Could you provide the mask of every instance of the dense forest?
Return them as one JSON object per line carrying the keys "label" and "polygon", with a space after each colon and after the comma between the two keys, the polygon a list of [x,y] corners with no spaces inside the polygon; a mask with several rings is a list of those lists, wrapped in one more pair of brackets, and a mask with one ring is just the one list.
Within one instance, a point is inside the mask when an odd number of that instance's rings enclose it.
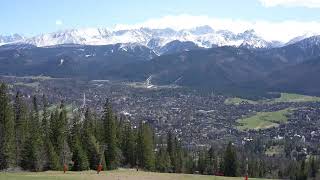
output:
{"label": "dense forest", "polygon": [[72,171],[95,170],[101,164],[104,170],[112,170],[120,167],[141,169],[147,171],[178,173],[195,173],[211,175],[244,176],[248,173],[249,177],[288,178],[298,180],[303,180],[309,177],[315,179],[318,173],[319,163],[317,156],[304,157],[299,155],[294,158],[289,158],[291,152],[297,146],[288,140],[285,144],[287,157],[279,158],[265,156],[262,152],[267,143],[258,140],[241,146],[228,142],[218,145],[213,142],[211,147],[189,148],[182,146],[182,140],[173,132],[168,132],[166,136],[158,136],[152,126],[142,120],[137,124],[133,124],[129,120],[113,111],[111,103],[106,99],[102,112],[96,112],[88,107],[82,107],[68,113],[65,103],[61,102],[58,106],[52,106],[47,100],[45,95],[39,96],[25,97],[18,91],[15,95],[9,94],[6,84],[0,84],[0,170],[7,171],[25,170],[30,171],[62,170],[66,167]]}

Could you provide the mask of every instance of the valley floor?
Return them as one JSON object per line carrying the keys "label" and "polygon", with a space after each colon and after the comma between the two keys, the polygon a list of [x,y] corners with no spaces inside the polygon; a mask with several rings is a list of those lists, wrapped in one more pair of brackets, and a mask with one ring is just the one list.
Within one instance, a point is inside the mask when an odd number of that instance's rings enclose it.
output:
{"label": "valley floor", "polygon": [[[98,175],[95,171],[75,172],[70,172],[70,171],[65,174],[61,172],[54,172],[54,171],[34,173],[6,173],[0,172],[0,180],[241,180],[245,178],[241,177],[228,177],[210,176],[200,175],[178,174],[158,173],[146,172],[140,171],[138,172],[134,170],[117,170],[115,171],[111,171],[103,172]],[[264,180],[263,178],[258,180]]]}

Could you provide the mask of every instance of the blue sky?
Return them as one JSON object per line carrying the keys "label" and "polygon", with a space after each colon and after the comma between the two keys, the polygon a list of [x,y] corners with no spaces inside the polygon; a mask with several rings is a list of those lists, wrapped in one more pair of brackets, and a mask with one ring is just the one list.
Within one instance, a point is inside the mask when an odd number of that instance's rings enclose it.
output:
{"label": "blue sky", "polygon": [[[15,0],[0,0],[0,8],[1,6],[0,15],[1,19],[0,28],[0,34],[21,33],[27,35],[33,35],[60,30],[60,29],[93,27],[113,27],[118,24],[127,24],[131,25],[166,16],[177,16],[182,14],[192,16],[205,16],[209,18],[218,18],[252,22],[261,21],[280,23],[283,21],[315,22],[319,22],[320,16],[318,3],[314,3],[315,0],[110,0]],[[303,3],[310,1],[309,5]]]}

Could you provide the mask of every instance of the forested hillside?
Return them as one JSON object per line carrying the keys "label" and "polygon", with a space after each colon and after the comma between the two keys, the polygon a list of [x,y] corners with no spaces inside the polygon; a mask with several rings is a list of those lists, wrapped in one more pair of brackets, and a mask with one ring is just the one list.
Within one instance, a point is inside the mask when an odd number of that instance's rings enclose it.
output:
{"label": "forested hillside", "polygon": [[[17,92],[15,96],[8,94],[6,85],[1,83],[0,94],[0,148],[0,164],[1,170],[10,171],[15,171],[20,168],[30,171],[61,170],[65,168],[72,171],[95,170],[101,164],[104,170],[112,170],[121,167],[142,169],[149,171],[184,173],[196,173],[212,175],[239,176],[244,176],[246,172],[246,164],[248,164],[250,177],[296,178],[317,177],[319,159],[315,156],[311,156],[306,160],[302,154],[293,159],[289,156],[281,158],[266,155],[262,150],[265,144],[258,139],[253,143],[244,144],[240,146],[230,142],[226,144],[216,144],[213,139],[211,148],[188,148],[181,145],[181,141],[176,136],[174,132],[168,131],[167,136],[158,136],[154,129],[142,120],[138,125],[131,124],[130,120],[118,115],[113,110],[110,102],[107,99],[102,112],[96,112],[86,106],[68,112],[66,106],[62,101],[55,109],[48,103],[45,95],[27,98]],[[296,145],[287,140],[285,145],[286,151],[291,152]]]}

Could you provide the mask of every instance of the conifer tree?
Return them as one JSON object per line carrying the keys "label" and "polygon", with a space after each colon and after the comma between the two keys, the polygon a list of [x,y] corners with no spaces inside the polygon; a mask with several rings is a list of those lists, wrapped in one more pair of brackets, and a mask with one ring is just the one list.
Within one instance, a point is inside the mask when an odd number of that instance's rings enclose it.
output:
{"label": "conifer tree", "polygon": [[199,174],[204,174],[206,169],[206,153],[205,151],[201,151],[198,156],[198,171],[201,173]]}
{"label": "conifer tree", "polygon": [[62,166],[61,165],[58,154],[57,154],[50,138],[50,134],[48,133],[47,132],[43,138],[44,152],[46,162],[45,160],[44,165],[44,170],[60,170]]}
{"label": "conifer tree", "polygon": [[103,122],[105,135],[104,133],[104,141],[107,146],[105,153],[105,157],[106,167],[109,170],[116,169],[119,165],[120,160],[119,159],[119,150],[117,138],[116,129],[116,124],[111,105],[108,100],[107,100],[104,106],[104,112],[102,120]]}
{"label": "conifer tree", "polygon": [[186,165],[185,169],[186,167],[185,173],[189,173],[190,174],[194,173],[196,169],[196,165],[194,159],[194,157],[190,155],[189,154],[186,158],[186,163],[185,167]]}
{"label": "conifer tree", "polygon": [[154,146],[153,138],[153,134],[151,128],[146,124],[141,122],[139,127],[138,136],[138,141],[137,139],[138,145],[138,154],[139,166],[140,166],[147,170],[153,171],[155,168],[155,158],[154,149],[153,144]]}
{"label": "conifer tree", "polygon": [[311,157],[310,164],[309,173],[311,178],[316,178],[316,176],[318,172],[318,168],[319,166],[317,162],[316,161],[315,157]]}
{"label": "conifer tree", "polygon": [[231,142],[230,141],[226,149],[224,156],[224,172],[225,176],[229,176],[234,177],[237,175],[237,167],[238,169],[237,160],[236,151],[235,151],[233,146]]}
{"label": "conifer tree", "polygon": [[68,122],[67,115],[67,111],[65,106],[63,102],[62,101],[59,110],[56,110],[55,117],[56,123],[54,129],[54,140],[53,142],[55,149],[56,152],[60,158],[61,165],[67,163],[67,156],[69,149],[67,138],[68,133],[67,128]]}
{"label": "conifer tree", "polygon": [[32,110],[30,114],[30,121],[28,130],[29,130],[25,147],[23,151],[22,168],[34,171],[38,171],[42,170],[42,162],[41,160],[42,146],[41,127],[39,117],[39,112],[37,99],[34,95],[33,100],[33,106]]}
{"label": "conifer tree", "polygon": [[172,167],[171,168],[172,171],[175,171],[174,168],[176,160],[175,159],[175,146],[174,139],[173,135],[171,131],[169,131],[167,135],[167,151],[170,157],[170,163]]}
{"label": "conifer tree", "polygon": [[50,139],[52,143],[55,150],[57,151],[58,149],[58,145],[57,138],[58,140],[57,136],[59,135],[58,126],[59,111],[58,108],[55,108],[54,112],[51,112],[49,123],[49,127],[50,131],[49,130]]}
{"label": "conifer tree", "polygon": [[208,150],[206,162],[207,166],[206,167],[206,174],[214,174],[215,170],[216,170],[215,163],[215,155],[214,148],[211,146],[209,150]]}
{"label": "conifer tree", "polygon": [[81,123],[78,115],[76,115],[73,120],[71,132],[71,138],[72,146],[71,144],[72,157],[73,165],[72,170],[77,171],[88,170],[89,168],[89,161],[86,152],[83,147],[80,138],[81,140]]}
{"label": "conifer tree", "polygon": [[23,149],[25,145],[26,138],[28,130],[28,112],[27,107],[20,92],[18,91],[15,97],[14,104],[14,109],[15,129],[15,141],[16,153],[15,162],[17,166],[21,166],[21,154]]}
{"label": "conifer tree", "polygon": [[182,149],[179,141],[177,137],[175,135],[174,140],[174,148],[175,146],[174,155],[174,171],[177,173],[181,173],[182,171],[183,166],[182,157]]}
{"label": "conifer tree", "polygon": [[169,172],[171,169],[171,165],[170,158],[169,154],[165,148],[160,148],[157,154],[156,159],[156,169],[161,172]]}
{"label": "conifer tree", "polygon": [[[124,125],[124,120],[123,116],[119,116],[121,117],[119,119],[117,115],[114,115],[115,122],[116,126],[116,133],[117,145],[120,151],[121,151],[121,147],[123,140],[122,142],[123,134],[122,136]],[[120,152],[119,156],[121,154]],[[120,158],[121,160],[121,157]]]}
{"label": "conifer tree", "polygon": [[44,94],[42,97],[42,99],[43,109],[41,125],[42,125],[42,136],[44,137],[48,135],[49,135],[50,130],[49,125],[49,117],[50,115],[48,109],[48,104],[47,99]]}
{"label": "conifer tree", "polygon": [[100,161],[101,157],[101,153],[99,149],[99,143],[96,138],[94,134],[94,129],[93,118],[90,109],[88,108],[85,113],[85,116],[83,124],[82,138],[83,146],[86,151],[87,156],[89,160],[89,163],[90,169],[96,169]]}
{"label": "conifer tree", "polygon": [[42,158],[44,162],[43,169],[46,170],[59,170],[61,169],[61,165],[59,161],[59,157],[55,150],[50,137],[51,135],[51,128],[49,121],[52,123],[50,119],[52,117],[53,119],[53,115],[50,116],[48,109],[48,103],[46,98],[45,95],[43,95],[42,100],[43,107],[42,120],[41,127],[42,125],[42,132],[43,144],[44,152],[43,153],[44,157]]}
{"label": "conifer tree", "polygon": [[306,167],[305,160],[302,160],[299,171],[298,171],[296,176],[296,180],[307,180],[308,177],[306,171]]}
{"label": "conifer tree", "polygon": [[15,140],[14,121],[12,109],[12,108],[9,102],[10,102],[9,98],[7,94],[7,88],[5,84],[0,84],[0,169],[4,169],[12,167],[15,165]]}
{"label": "conifer tree", "polygon": [[125,122],[123,126],[122,139],[121,148],[123,155],[124,159],[123,163],[132,167],[134,166],[136,162],[135,151],[135,138],[134,133],[131,126],[130,122]]}

